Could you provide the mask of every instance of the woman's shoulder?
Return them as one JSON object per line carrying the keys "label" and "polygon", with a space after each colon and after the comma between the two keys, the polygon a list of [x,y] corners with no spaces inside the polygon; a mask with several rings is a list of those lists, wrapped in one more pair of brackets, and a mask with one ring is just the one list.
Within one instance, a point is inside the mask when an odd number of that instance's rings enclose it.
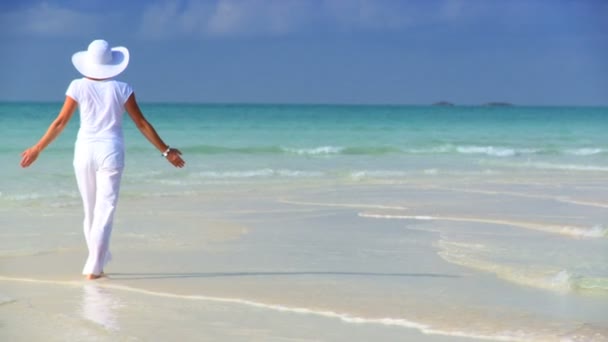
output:
{"label": "woman's shoulder", "polygon": [[133,87],[132,89],[131,85],[126,82],[116,80],[112,80],[114,90],[119,94],[121,94],[122,100],[123,98],[123,103],[126,102],[129,97],[133,92]]}
{"label": "woman's shoulder", "polygon": [[122,88],[131,88],[131,85],[129,83],[122,81],[113,79],[109,81],[112,82],[115,87]]}
{"label": "woman's shoulder", "polygon": [[71,79],[70,85],[77,85],[82,84],[82,82],[86,79],[84,78],[76,78],[72,80]]}
{"label": "woman's shoulder", "polygon": [[69,84],[67,89],[66,94],[74,98],[75,98],[76,94],[80,93],[80,89],[82,89],[83,78],[76,78],[78,79],[73,79]]}
{"label": "woman's shoulder", "polygon": [[116,79],[109,79],[108,81],[114,82],[115,83],[119,85],[128,85],[128,83],[127,82]]}

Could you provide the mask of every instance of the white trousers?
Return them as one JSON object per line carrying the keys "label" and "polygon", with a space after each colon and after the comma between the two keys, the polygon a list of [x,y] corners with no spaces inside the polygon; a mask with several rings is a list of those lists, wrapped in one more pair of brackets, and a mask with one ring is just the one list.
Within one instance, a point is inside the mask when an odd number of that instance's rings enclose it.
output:
{"label": "white trousers", "polygon": [[84,234],[88,248],[88,257],[82,272],[84,274],[93,274],[98,275],[102,273],[105,265],[112,259],[109,250],[114,214],[118,199],[121,178],[124,165],[124,149],[122,141],[104,140],[97,141],[77,141],[75,146],[74,161],[75,174],[84,209]]}

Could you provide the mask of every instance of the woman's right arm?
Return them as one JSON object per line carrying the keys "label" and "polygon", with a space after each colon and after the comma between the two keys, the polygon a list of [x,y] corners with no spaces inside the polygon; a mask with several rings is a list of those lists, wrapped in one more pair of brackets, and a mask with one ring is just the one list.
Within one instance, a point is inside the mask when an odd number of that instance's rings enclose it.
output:
{"label": "woman's right arm", "polygon": [[64,104],[56,119],[52,122],[47,131],[39,141],[38,143],[24,151],[22,154],[22,158],[20,165],[25,168],[34,163],[38,156],[64,129],[70,120],[78,105],[76,101],[67,95]]}
{"label": "woman's right arm", "polygon": [[136,126],[145,137],[162,153],[168,150],[166,158],[173,165],[180,168],[185,166],[185,162],[181,157],[182,152],[177,149],[171,148],[166,144],[165,144],[151,124],[146,119],[140,109],[136,101],[134,92],[132,93],[125,104],[125,108]]}

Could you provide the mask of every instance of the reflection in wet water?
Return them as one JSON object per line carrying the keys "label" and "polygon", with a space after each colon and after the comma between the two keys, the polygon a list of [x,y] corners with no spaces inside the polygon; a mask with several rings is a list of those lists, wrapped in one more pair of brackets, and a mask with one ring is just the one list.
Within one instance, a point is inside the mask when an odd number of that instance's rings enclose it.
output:
{"label": "reflection in wet water", "polygon": [[122,306],[119,300],[116,299],[108,290],[96,284],[87,284],[83,286],[82,309],[82,314],[84,318],[100,325],[104,327],[105,329],[115,331],[119,330],[119,323],[116,314],[116,310]]}

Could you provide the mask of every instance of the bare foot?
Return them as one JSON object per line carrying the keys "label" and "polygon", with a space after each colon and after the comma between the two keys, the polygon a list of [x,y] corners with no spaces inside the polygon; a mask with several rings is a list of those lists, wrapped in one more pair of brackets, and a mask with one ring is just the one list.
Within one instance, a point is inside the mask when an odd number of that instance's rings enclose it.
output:
{"label": "bare foot", "polygon": [[104,274],[102,273],[98,275],[92,274],[90,274],[86,275],[86,279],[89,280],[93,280],[98,279],[104,276]]}

